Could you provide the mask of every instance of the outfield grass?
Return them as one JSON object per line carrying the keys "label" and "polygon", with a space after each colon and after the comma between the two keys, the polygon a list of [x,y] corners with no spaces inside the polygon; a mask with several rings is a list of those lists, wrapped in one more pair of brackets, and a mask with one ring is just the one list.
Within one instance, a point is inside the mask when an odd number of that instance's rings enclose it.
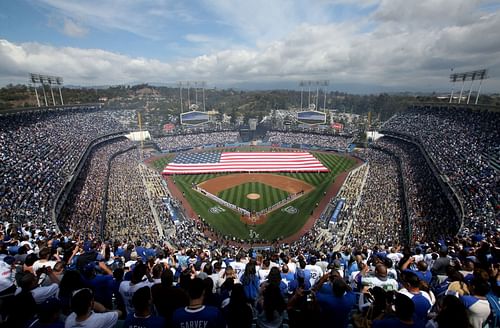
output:
{"label": "outfield grass", "polygon": [[164,167],[175,157],[175,154],[171,153],[169,153],[157,159],[150,163],[151,166],[156,170],[160,172],[163,171]]}
{"label": "outfield grass", "polygon": [[[235,187],[224,190],[217,195],[228,202],[242,208],[252,211],[259,211],[268,207],[286,198],[290,194],[287,192],[267,185],[259,182],[251,182],[247,183],[244,183]],[[250,199],[245,196],[251,193],[255,193],[261,196],[259,199]]]}
{"label": "outfield grass", "polygon": [[[224,235],[230,235],[240,239],[248,239],[250,228],[258,233],[262,239],[273,240],[277,238],[290,236],[301,229],[316,206],[321,200],[324,193],[339,174],[355,165],[355,160],[350,158],[333,153],[326,153],[312,152],[326,167],[330,168],[330,173],[282,173],[280,174],[302,180],[314,186],[314,190],[287,205],[297,208],[298,212],[294,214],[285,213],[280,209],[268,215],[266,223],[250,227],[241,221],[238,213],[226,208],[224,212],[216,214],[210,213],[209,208],[221,205],[196,192],[191,189],[191,183],[197,184],[222,174],[179,175],[174,178],[178,187],[185,195],[193,210],[206,220],[213,227]],[[151,163],[160,172],[172,157],[167,160],[163,157]],[[247,192],[243,189],[238,199],[246,199]],[[230,202],[236,204],[236,199]],[[235,199],[239,196],[230,196]],[[244,149],[248,151],[255,148]]]}

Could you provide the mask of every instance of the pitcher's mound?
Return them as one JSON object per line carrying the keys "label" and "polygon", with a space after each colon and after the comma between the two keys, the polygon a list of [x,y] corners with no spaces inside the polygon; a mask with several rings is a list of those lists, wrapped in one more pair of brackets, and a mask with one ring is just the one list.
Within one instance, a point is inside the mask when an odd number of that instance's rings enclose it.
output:
{"label": "pitcher's mound", "polygon": [[254,193],[249,193],[251,194],[247,194],[246,196],[248,199],[255,200],[260,198],[261,197],[260,194]]}

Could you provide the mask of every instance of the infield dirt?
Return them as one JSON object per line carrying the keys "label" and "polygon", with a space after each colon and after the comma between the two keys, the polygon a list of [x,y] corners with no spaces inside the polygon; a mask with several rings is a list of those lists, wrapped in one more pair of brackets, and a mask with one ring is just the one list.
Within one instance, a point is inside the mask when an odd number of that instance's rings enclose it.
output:
{"label": "infield dirt", "polygon": [[244,173],[240,174],[234,174],[217,177],[203,182],[198,185],[200,187],[215,195],[224,190],[249,182],[259,182],[270,186],[274,188],[280,189],[292,194],[302,191],[306,193],[315,188],[311,185],[301,180],[300,180],[285,176],[272,174]]}

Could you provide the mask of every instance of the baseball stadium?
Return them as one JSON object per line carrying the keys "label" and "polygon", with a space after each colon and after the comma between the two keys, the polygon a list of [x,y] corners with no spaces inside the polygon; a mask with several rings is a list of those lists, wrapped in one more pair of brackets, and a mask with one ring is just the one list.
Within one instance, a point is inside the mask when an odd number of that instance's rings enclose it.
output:
{"label": "baseball stadium", "polygon": [[[208,168],[206,173],[190,173],[180,175],[170,171],[169,157],[157,159],[152,160],[151,165],[156,168],[161,168],[168,185],[172,187],[172,193],[182,200],[187,212],[193,217],[197,217],[214,229],[217,235],[225,236],[229,239],[243,240],[247,242],[287,240],[292,241],[307,231],[321,214],[328,202],[339,190],[346,176],[359,160],[344,154],[316,151],[312,153],[275,147],[268,148],[264,146],[251,148],[243,146],[235,148],[210,149],[210,154],[246,154],[251,161],[244,158],[242,163],[248,167],[238,167],[236,172],[217,173],[217,168]],[[195,153],[194,161],[208,153],[204,151]],[[316,162],[317,167],[311,167],[311,159]],[[285,167],[294,161],[298,160],[294,166]],[[300,158],[307,155],[306,163]],[[176,157],[170,157],[173,163]],[[256,165],[262,165],[259,169]]]}
{"label": "baseball stadium", "polygon": [[135,1],[19,0],[0,3],[0,328],[478,328],[500,328],[500,5],[498,1],[406,1],[402,0],[326,1]]}
{"label": "baseball stadium", "polygon": [[[295,265],[295,273],[281,279],[285,299],[291,299],[297,292],[295,285],[302,274],[309,273],[305,287],[319,299],[322,281],[333,277],[328,271],[342,273],[351,285],[345,292],[358,288],[356,279],[372,284],[371,279],[378,279],[383,292],[398,288],[397,279],[381,277],[378,271],[362,275],[363,258],[378,258],[377,270],[389,270],[398,259],[402,276],[415,258],[425,254],[437,264],[439,255],[446,256],[442,245],[472,245],[471,238],[494,240],[498,235],[498,193],[493,189],[500,166],[495,150],[498,145],[500,117],[495,107],[445,105],[441,103],[414,104],[382,123],[362,140],[353,132],[361,125],[371,124],[370,113],[362,123],[324,123],[335,119],[335,113],[316,109],[268,112],[274,123],[249,119],[247,125],[223,125],[200,107],[190,106],[190,112],[179,114],[179,121],[165,123],[161,132],[142,129],[144,111],[105,108],[102,104],[60,105],[1,111],[1,126],[3,183],[1,205],[3,246],[5,261],[17,261],[14,255],[26,255],[23,266],[54,260],[54,268],[44,273],[55,282],[56,263],[69,263],[63,269],[93,283],[122,272],[139,273],[138,282],[151,271],[159,282],[161,273],[182,274],[195,282],[203,272],[220,277],[234,271],[234,281],[247,281],[244,273],[258,263],[258,270],[251,274],[260,285],[266,286],[272,270],[279,277]],[[424,271],[435,277],[432,293],[444,293],[438,279],[447,272],[432,262],[432,271]],[[114,305],[109,297],[101,295],[100,300],[119,317],[134,307]],[[134,296],[126,290],[131,283],[125,279],[116,295],[125,299]],[[476,170],[465,170],[479,149],[483,157]],[[26,252],[40,246],[35,262],[31,263]],[[469,137],[458,140],[454,138],[457,128]],[[8,279],[3,278],[10,292],[18,287]],[[474,264],[467,257],[461,269],[470,269]],[[292,311],[281,321],[292,326]],[[475,255],[479,256],[485,244],[479,241]],[[12,311],[10,320],[24,320]],[[7,294],[17,303],[22,300],[14,294]],[[156,298],[157,308],[161,310],[161,298]],[[215,293],[224,293],[221,284]],[[212,263],[221,273],[213,272]],[[143,283],[155,284],[147,278]],[[425,267],[425,257],[419,265]],[[25,272],[24,277],[36,277]]]}

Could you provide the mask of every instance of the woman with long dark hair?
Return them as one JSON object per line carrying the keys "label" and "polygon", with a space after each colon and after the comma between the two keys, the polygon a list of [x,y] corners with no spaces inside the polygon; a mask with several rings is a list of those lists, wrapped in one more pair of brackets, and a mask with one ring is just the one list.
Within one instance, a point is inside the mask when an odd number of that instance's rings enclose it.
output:
{"label": "woman with long dark hair", "polygon": [[287,284],[282,281],[281,274],[279,268],[273,266],[270,270],[269,274],[265,283],[272,284],[278,286],[280,290],[283,297],[286,297],[287,291],[288,293],[287,287],[288,289]]}
{"label": "woman with long dark hair", "polygon": [[253,313],[251,306],[247,302],[247,298],[245,294],[244,288],[242,284],[235,284],[233,287],[229,303],[223,310],[228,328],[237,328],[241,327],[243,328],[252,327]]}
{"label": "woman with long dark hair", "polygon": [[279,286],[272,284],[268,284],[262,288],[262,294],[257,304],[258,315],[257,318],[257,326],[261,328],[276,328],[281,327],[283,321],[284,313],[286,306],[285,302],[281,294]]}
{"label": "woman with long dark hair", "polygon": [[259,286],[260,280],[256,273],[256,266],[253,260],[246,264],[245,270],[241,278],[241,283],[243,287],[245,295],[249,303],[254,304],[258,296],[259,292]]}
{"label": "woman with long dark hair", "polygon": [[427,323],[426,328],[471,328],[466,308],[462,301],[458,298],[452,295],[445,295],[438,303],[438,313],[435,319],[431,320]]}

